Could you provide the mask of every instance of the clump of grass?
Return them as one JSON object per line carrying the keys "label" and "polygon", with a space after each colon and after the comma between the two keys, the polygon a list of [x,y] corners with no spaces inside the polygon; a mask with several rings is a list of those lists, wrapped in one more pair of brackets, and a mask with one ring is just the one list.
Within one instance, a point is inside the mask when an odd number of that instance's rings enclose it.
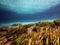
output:
{"label": "clump of grass", "polygon": [[[60,31],[59,30],[60,30],[60,26],[59,25],[57,25],[57,28],[56,25],[54,24],[54,22],[51,22],[49,23],[50,22],[38,23],[35,27],[36,27],[36,29],[37,31],[32,31],[30,34],[29,31],[27,31],[27,28],[29,28],[31,25],[27,25],[27,26],[18,26],[19,27],[19,29],[17,28],[18,30],[15,29],[15,30],[12,31],[8,33],[7,37],[10,37],[11,35],[17,34],[18,35],[19,34],[18,38],[14,40],[13,40],[13,43],[14,45],[50,45],[51,44],[51,45],[60,45],[59,39],[60,40],[60,35],[59,34],[60,34]],[[32,30],[34,30],[33,28]],[[28,32],[28,33],[25,32]],[[57,23],[57,22],[56,22]],[[60,24],[60,23],[59,24]],[[33,25],[32,25],[33,26]],[[18,32],[19,32],[19,33]],[[18,33],[18,34],[17,33]],[[29,34],[28,34],[29,33]]]}
{"label": "clump of grass", "polygon": [[13,44],[15,45],[19,45],[21,42],[21,40],[19,39],[17,39],[13,41]]}

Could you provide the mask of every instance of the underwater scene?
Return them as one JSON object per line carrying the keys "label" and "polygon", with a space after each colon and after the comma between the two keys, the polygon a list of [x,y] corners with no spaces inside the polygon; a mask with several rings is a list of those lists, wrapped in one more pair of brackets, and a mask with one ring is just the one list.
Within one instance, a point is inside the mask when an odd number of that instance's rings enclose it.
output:
{"label": "underwater scene", "polygon": [[0,0],[0,45],[60,45],[60,0]]}

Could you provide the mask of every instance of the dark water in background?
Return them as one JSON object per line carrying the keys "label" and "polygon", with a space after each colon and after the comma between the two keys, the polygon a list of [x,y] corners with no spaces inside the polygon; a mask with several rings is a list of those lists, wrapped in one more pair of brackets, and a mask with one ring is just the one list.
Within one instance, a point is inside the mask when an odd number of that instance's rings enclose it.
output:
{"label": "dark water in background", "polygon": [[23,24],[26,23],[26,24],[30,22],[34,22],[38,21],[49,20],[59,19],[60,17],[60,4],[57,5],[57,6],[50,8],[50,9],[43,12],[40,12],[32,14],[19,14],[15,12],[11,11],[7,9],[7,10],[3,8],[2,7],[4,6],[0,5],[0,26],[4,24],[8,24],[11,23],[11,24],[15,23],[19,23]]}

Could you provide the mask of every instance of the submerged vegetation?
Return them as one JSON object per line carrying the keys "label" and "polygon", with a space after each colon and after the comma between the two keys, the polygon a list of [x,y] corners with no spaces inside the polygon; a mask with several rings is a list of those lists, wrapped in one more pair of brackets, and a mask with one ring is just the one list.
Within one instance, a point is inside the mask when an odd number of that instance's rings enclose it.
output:
{"label": "submerged vegetation", "polygon": [[52,22],[41,22],[33,24],[23,25],[19,24],[15,24],[11,26],[5,27],[1,27],[0,30],[0,45],[60,45],[60,20],[56,20]]}

